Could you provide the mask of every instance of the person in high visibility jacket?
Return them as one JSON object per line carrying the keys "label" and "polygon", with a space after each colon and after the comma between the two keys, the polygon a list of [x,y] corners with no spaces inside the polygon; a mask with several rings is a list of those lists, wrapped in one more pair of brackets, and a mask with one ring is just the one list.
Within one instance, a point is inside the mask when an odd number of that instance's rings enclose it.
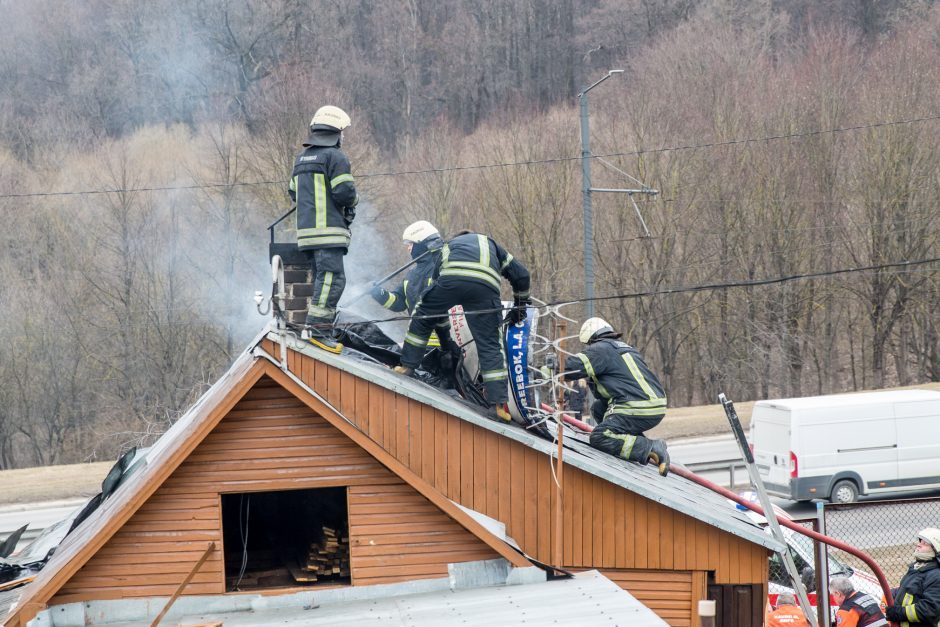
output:
{"label": "person in high visibility jacket", "polygon": [[395,371],[410,376],[421,362],[432,331],[440,337],[449,336],[450,328],[447,311],[455,305],[463,305],[467,322],[476,344],[489,418],[508,423],[511,419],[506,403],[508,398],[508,375],[500,333],[502,304],[500,298],[501,278],[507,278],[513,290],[514,304],[506,318],[513,323],[523,322],[530,299],[530,276],[526,267],[487,235],[464,231],[444,244],[435,281],[423,295],[415,309],[406,334],[400,364]]}
{"label": "person in high visibility jacket", "polygon": [[579,338],[586,347],[583,352],[567,357],[565,363],[565,376],[569,379],[588,378],[590,388],[596,399],[591,408],[591,413],[597,424],[590,436],[590,444],[600,450],[644,465],[651,462],[657,466],[660,474],[664,476],[668,473],[669,457],[665,441],[645,437],[644,432],[658,425],[665,415],[667,399],[660,381],[647,365],[637,349],[619,340],[622,334],[617,332],[602,318],[594,317],[585,321],[580,330]]}
{"label": "person in high visibility jacket", "polygon": [[351,237],[350,225],[355,217],[355,208],[359,200],[349,160],[340,147],[344,129],[350,125],[350,118],[342,109],[330,105],[319,108],[311,120],[309,135],[295,161],[287,193],[296,207],[297,237],[298,249],[306,254],[314,275],[313,293],[308,302],[308,312],[305,321],[312,343],[337,353],[341,347],[334,340],[332,329],[338,303],[346,284],[343,258],[348,250]]}
{"label": "person in high visibility jacket", "polygon": [[778,597],[776,609],[768,612],[766,618],[766,627],[809,627],[809,624],[801,608],[797,605],[795,597],[792,593],[780,593]]}
{"label": "person in high visibility jacket", "polygon": [[[439,231],[429,222],[422,220],[411,224],[404,230],[402,238],[412,258],[417,260],[400,285],[393,290],[388,290],[380,285],[374,285],[370,293],[375,302],[392,311],[412,313],[423,295],[434,282],[434,276],[441,262],[441,256],[444,244]],[[429,350],[421,364],[422,369],[445,378],[439,383],[446,387],[451,387],[459,349],[448,335],[439,338],[435,331],[429,338],[427,346]]]}
{"label": "person in high visibility jacket", "polygon": [[[421,297],[433,283],[435,274],[441,261],[441,255],[444,244],[439,232],[430,222],[422,220],[413,223],[404,230],[402,237],[403,243],[407,246],[412,259],[418,259],[415,265],[410,269],[402,283],[395,289],[390,291],[379,285],[374,285],[370,293],[375,301],[387,309],[396,312],[408,311],[413,312]],[[440,347],[440,342],[436,334],[431,334],[427,347]]]}
{"label": "person in high visibility jacket", "polygon": [[886,609],[885,613],[888,619],[906,627],[933,626],[940,624],[940,563],[937,558],[940,551],[940,528],[925,528],[919,532],[914,551],[915,560],[901,580],[900,585],[893,598],[894,604]]}
{"label": "person in high visibility jacket", "polygon": [[835,577],[830,582],[830,592],[833,598],[839,605],[836,615],[836,626],[841,627],[887,627],[888,623],[877,599],[868,594],[856,591],[851,581],[844,577]]}

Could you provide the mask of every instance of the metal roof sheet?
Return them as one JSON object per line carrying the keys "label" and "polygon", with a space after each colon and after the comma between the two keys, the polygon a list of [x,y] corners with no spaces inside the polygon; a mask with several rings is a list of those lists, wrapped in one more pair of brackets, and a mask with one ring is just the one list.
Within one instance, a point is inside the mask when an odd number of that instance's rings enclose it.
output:
{"label": "metal roof sheet", "polygon": [[[199,624],[222,620],[226,627],[264,627],[275,625],[350,627],[399,625],[413,627],[455,625],[484,627],[518,625],[584,625],[634,627],[660,627],[668,624],[626,591],[596,571],[587,571],[569,579],[519,585],[436,591],[410,594],[408,586],[375,586],[380,596],[366,599],[332,602],[325,596],[313,596],[314,602],[304,607],[283,607],[250,611],[197,614],[171,612],[173,622],[180,624]],[[145,626],[151,623],[120,621],[121,625],[128,627]],[[95,623],[103,626],[115,623]]]}
{"label": "metal roof sheet", "polygon": [[[782,546],[725,498],[699,485],[674,475],[662,477],[651,467],[628,462],[598,451],[585,442],[569,437],[566,430],[566,452],[564,462],[665,506],[693,517],[722,530],[775,551],[781,550]],[[555,455],[556,446],[519,426],[500,424],[481,415],[475,406],[415,379],[400,375],[381,365],[324,351],[288,333],[284,340],[287,347],[390,390],[428,405],[461,419],[509,438],[548,455]],[[271,332],[267,338],[275,342],[281,342],[279,333]],[[267,354],[258,347],[255,354]]]}

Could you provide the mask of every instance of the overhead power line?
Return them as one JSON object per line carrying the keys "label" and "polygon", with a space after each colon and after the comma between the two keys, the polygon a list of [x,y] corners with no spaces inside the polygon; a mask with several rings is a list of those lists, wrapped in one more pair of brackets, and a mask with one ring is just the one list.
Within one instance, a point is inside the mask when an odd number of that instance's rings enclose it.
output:
{"label": "overhead power line", "polygon": [[[940,114],[899,120],[883,121],[868,124],[757,137],[751,137],[715,142],[687,144],[657,148],[590,155],[591,159],[634,156],[702,149],[709,149],[756,143],[798,139],[828,134],[858,131],[886,127],[913,124],[940,120]],[[286,185],[286,180],[245,181],[244,182],[143,187],[42,192],[32,192],[0,194],[0,199],[9,199],[60,196],[75,196],[105,194],[151,192],[278,185]],[[414,170],[377,172],[357,174],[356,178],[370,178],[427,174],[436,174],[450,172],[550,164],[581,160],[582,156],[568,156],[541,159],[460,166],[452,166]]]}
{"label": "overhead power line", "polygon": [[[832,270],[819,272],[790,275],[760,279],[714,283],[689,286],[669,287],[636,292],[594,297],[590,299],[577,299],[548,302],[544,305],[534,307],[539,309],[583,303],[589,300],[596,302],[602,301],[635,299],[652,296],[661,296],[685,293],[742,288],[758,287],[804,280],[813,280],[849,274],[894,270],[894,273],[905,273],[911,268],[940,262],[940,257],[930,258]],[[363,320],[348,324],[379,323],[402,321],[414,318],[442,318],[439,314],[422,316],[397,316],[380,319]],[[502,307],[476,310],[467,310],[463,314],[484,313],[503,311]]]}

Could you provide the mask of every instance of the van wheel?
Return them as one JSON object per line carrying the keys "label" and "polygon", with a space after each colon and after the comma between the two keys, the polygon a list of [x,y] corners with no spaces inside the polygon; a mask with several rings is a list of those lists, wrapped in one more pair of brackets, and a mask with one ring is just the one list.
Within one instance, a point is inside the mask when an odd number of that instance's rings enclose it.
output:
{"label": "van wheel", "polygon": [[839,480],[833,487],[830,498],[830,502],[843,504],[856,502],[858,495],[858,489],[853,481],[849,480]]}

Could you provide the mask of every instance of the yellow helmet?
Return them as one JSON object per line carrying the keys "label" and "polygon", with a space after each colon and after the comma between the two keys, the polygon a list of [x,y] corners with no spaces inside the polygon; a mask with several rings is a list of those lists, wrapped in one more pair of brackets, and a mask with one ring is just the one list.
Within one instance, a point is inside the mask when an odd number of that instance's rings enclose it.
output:
{"label": "yellow helmet", "polygon": [[419,243],[432,236],[439,236],[439,232],[429,221],[421,220],[413,223],[406,227],[403,233],[402,238],[403,242],[409,242],[415,244]]}
{"label": "yellow helmet", "polygon": [[342,131],[351,125],[351,120],[347,113],[338,107],[331,105],[327,105],[319,108],[314,115],[311,121],[310,126],[311,130],[323,130]]}
{"label": "yellow helmet", "polygon": [[599,335],[606,333],[614,333],[613,327],[603,319],[596,316],[585,321],[581,327],[579,335],[580,341],[585,344],[589,343]]}
{"label": "yellow helmet", "polygon": [[925,528],[919,532],[917,537],[924,540],[930,544],[939,555],[940,553],[940,529],[936,528]]}

